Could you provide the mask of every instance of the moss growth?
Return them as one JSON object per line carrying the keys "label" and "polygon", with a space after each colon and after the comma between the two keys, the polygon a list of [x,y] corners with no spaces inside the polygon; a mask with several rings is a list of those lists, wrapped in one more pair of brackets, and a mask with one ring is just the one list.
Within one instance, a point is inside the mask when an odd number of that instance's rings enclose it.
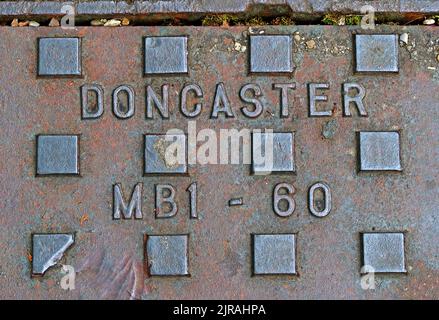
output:
{"label": "moss growth", "polygon": [[362,16],[358,15],[349,15],[345,17],[345,24],[348,25],[359,25],[361,24]]}
{"label": "moss growth", "polygon": [[244,24],[248,26],[260,26],[269,24],[262,18],[256,16],[249,19],[245,20]]}
{"label": "moss growth", "polygon": [[359,25],[361,24],[362,16],[360,15],[346,15],[326,14],[323,18],[321,22],[326,25]]}
{"label": "moss growth", "polygon": [[294,21],[290,17],[286,16],[281,16],[274,18],[265,18],[258,16],[251,17],[247,18],[231,15],[225,14],[219,15],[208,15],[204,17],[201,21],[201,26],[258,26],[271,25],[294,25]]}
{"label": "moss growth", "polygon": [[231,15],[223,14],[221,15],[208,15],[202,19],[201,24],[204,26],[222,26],[235,25],[239,22],[239,18],[235,16]]}
{"label": "moss growth", "polygon": [[277,17],[272,20],[271,24],[276,25],[293,25],[295,24],[292,18],[291,18],[287,16],[280,16],[282,17]]}
{"label": "moss growth", "polygon": [[215,16],[210,15],[205,17],[201,20],[201,25],[204,26],[214,26],[221,25],[222,23],[222,21],[220,17],[215,15]]}
{"label": "moss growth", "polygon": [[339,16],[332,14],[325,14],[321,22],[326,25],[338,25],[339,23]]}

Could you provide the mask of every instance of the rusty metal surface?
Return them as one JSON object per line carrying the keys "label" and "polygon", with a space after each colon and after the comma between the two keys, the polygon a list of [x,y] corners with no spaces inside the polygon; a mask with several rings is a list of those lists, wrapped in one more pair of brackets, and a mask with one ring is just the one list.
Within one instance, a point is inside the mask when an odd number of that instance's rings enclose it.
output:
{"label": "rusty metal surface", "polygon": [[[254,28],[166,27],[95,28],[81,27],[69,31],[58,28],[2,28],[0,34],[0,159],[0,213],[0,297],[19,299],[130,299],[173,299],[246,298],[250,299],[343,298],[369,299],[410,298],[439,298],[438,213],[438,169],[439,67],[436,56],[439,52],[439,29],[432,27],[379,27],[373,33],[409,33],[409,46],[399,47],[399,72],[388,74],[355,74],[353,34],[366,32],[354,27],[291,26]],[[195,118],[197,129],[272,129],[276,132],[294,132],[295,172],[257,176],[251,174],[251,165],[189,165],[187,175],[144,175],[144,135],[165,133],[167,129],[178,128],[186,132],[189,120],[179,111],[178,96],[185,83],[197,83],[203,90],[201,114]],[[376,290],[363,290],[360,285],[362,257],[362,235],[366,232],[404,232],[406,274],[376,274]],[[296,35],[293,53],[294,72],[287,75],[253,75],[248,72],[248,38],[251,33]],[[42,134],[80,135],[80,176],[36,176],[36,136]],[[81,37],[82,77],[37,77],[37,41],[38,37]],[[295,275],[252,275],[252,234],[295,234]],[[188,36],[188,74],[165,76],[144,76],[143,40],[145,36]],[[358,172],[358,131],[396,131],[400,133],[401,172]],[[60,267],[50,268],[43,277],[32,277],[32,234],[74,234],[75,243],[66,251],[60,263],[73,266],[77,272],[75,290],[63,290],[60,285],[62,275]],[[155,277],[147,273],[146,236],[189,235],[187,245],[189,276]],[[141,219],[113,219],[113,187],[119,183],[126,198],[137,183],[143,183]],[[95,83],[103,88],[104,114],[93,120],[81,118],[81,85]],[[351,117],[343,117],[341,87],[344,82],[356,82],[364,87],[367,116],[360,117],[353,108]],[[264,112],[255,119],[246,118],[239,109],[246,104],[239,98],[239,88],[248,83],[258,83],[263,91]],[[158,93],[162,84],[169,84],[169,119],[162,119],[155,109],[154,119],[146,119],[145,102],[146,85],[151,85]],[[310,213],[307,202],[309,187],[322,181],[331,189],[332,209],[323,219]],[[153,207],[157,184],[171,184],[179,210],[173,218],[158,219]],[[135,114],[127,119],[117,118],[112,111],[112,93],[119,85],[130,85],[135,91]],[[291,216],[279,217],[273,210],[273,188],[283,181],[294,186],[295,211]],[[317,105],[334,111],[330,117],[310,117],[308,107],[308,83],[329,83],[328,102],[319,101]],[[217,83],[224,83],[235,117],[210,118]],[[273,84],[296,82],[296,89],[288,91],[290,103],[289,115],[282,118],[279,105],[280,91],[273,89]],[[196,181],[198,219],[190,219],[192,209],[186,189]],[[242,198],[242,206],[228,206],[229,199]],[[306,43],[312,39],[315,47]]]}
{"label": "rusty metal surface", "polygon": [[439,3],[435,0],[396,0],[382,1],[358,0],[354,1],[326,0],[291,0],[287,1],[279,0],[229,0],[213,1],[209,0],[197,1],[182,0],[170,1],[88,1],[84,0],[66,1],[0,1],[0,16],[15,17],[20,17],[24,16],[42,18],[54,16],[63,16],[63,5],[73,5],[78,18],[83,18],[94,16],[128,15],[155,21],[169,17],[174,17],[193,20],[207,14],[218,14],[227,13],[241,15],[261,15],[269,16],[283,14],[291,14],[299,19],[310,18],[330,12],[349,14],[359,14],[362,6],[373,6],[377,14],[389,14],[394,17],[403,17],[409,13],[432,14],[439,13]]}

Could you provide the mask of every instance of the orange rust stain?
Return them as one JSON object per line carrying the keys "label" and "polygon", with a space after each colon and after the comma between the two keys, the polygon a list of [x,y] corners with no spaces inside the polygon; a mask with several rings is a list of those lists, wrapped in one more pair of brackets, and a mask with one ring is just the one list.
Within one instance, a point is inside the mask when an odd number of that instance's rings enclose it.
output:
{"label": "orange rust stain", "polygon": [[56,284],[54,280],[52,279],[48,279],[46,283],[49,288],[54,286]]}
{"label": "orange rust stain", "polygon": [[33,257],[32,256],[28,251],[27,254],[27,258],[29,262],[32,262]]}
{"label": "orange rust stain", "polygon": [[406,24],[419,20],[423,20],[425,19],[425,15],[418,13],[407,13],[403,15],[408,22]]}
{"label": "orange rust stain", "polygon": [[228,46],[233,44],[233,39],[229,38],[225,38],[223,41],[224,44]]}
{"label": "orange rust stain", "polygon": [[229,27],[230,26],[228,22],[225,20],[222,22],[222,27]]}
{"label": "orange rust stain", "polygon": [[89,221],[89,217],[88,214],[83,214],[80,219],[80,224],[82,227],[84,223],[88,221]]}

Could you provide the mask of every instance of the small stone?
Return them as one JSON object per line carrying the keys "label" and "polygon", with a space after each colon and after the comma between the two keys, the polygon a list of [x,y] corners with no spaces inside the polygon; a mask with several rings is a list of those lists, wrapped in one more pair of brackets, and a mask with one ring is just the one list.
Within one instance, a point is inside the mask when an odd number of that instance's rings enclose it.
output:
{"label": "small stone", "polygon": [[11,26],[14,27],[18,27],[19,25],[18,19],[13,19],[11,23]]}
{"label": "small stone", "polygon": [[346,18],[347,17],[344,16],[340,17],[340,19],[338,19],[337,24],[340,25],[345,25],[346,23]]}
{"label": "small stone", "polygon": [[406,44],[404,45],[408,44],[408,40],[409,36],[408,33],[405,33],[401,34],[399,39],[401,44]]}
{"label": "small stone", "polygon": [[93,20],[89,23],[93,26],[103,26],[107,21],[107,19],[96,19],[98,20]]}
{"label": "small stone", "polygon": [[261,29],[252,27],[249,27],[248,30],[249,33],[252,34],[261,34],[265,33],[265,31]]}
{"label": "small stone", "polygon": [[434,25],[435,23],[435,19],[427,19],[423,21],[423,24],[426,25]]}
{"label": "small stone", "polygon": [[60,25],[59,21],[55,18],[52,18],[49,23],[49,26],[52,27],[59,27]]}
{"label": "small stone", "polygon": [[29,21],[21,21],[23,22],[19,22],[18,25],[20,27],[30,26],[29,25]]}
{"label": "small stone", "polygon": [[130,23],[129,19],[124,17],[121,22],[122,26],[128,26]]}
{"label": "small stone", "polygon": [[295,34],[294,36],[294,40],[297,42],[300,42],[301,39],[299,34]]}
{"label": "small stone", "polygon": [[235,42],[234,47],[235,51],[244,52],[246,51],[246,46],[245,46],[238,42]]}
{"label": "small stone", "polygon": [[105,22],[104,26],[109,27],[114,27],[119,26],[121,25],[121,21],[116,19],[111,19],[106,22]]}
{"label": "small stone", "polygon": [[312,39],[308,41],[306,41],[306,45],[308,49],[315,49],[316,45],[315,41]]}
{"label": "small stone", "polygon": [[436,57],[436,59],[439,63],[439,53]]}
{"label": "small stone", "polygon": [[41,25],[37,22],[35,21],[30,21],[29,24],[30,27],[37,27]]}

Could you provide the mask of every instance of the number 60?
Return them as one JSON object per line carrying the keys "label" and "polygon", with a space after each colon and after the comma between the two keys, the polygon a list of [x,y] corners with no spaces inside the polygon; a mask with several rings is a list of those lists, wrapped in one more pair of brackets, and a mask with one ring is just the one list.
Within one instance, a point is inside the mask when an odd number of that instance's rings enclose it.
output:
{"label": "number 60", "polygon": [[[314,216],[322,218],[326,216],[330,213],[332,206],[332,200],[330,188],[326,183],[321,182],[317,182],[310,187],[308,195],[308,206],[309,210]],[[295,188],[291,184],[285,183],[280,183],[275,186],[273,193],[273,202],[274,212],[281,217],[286,217],[290,216],[294,213],[296,205],[293,196],[295,193]],[[324,207],[320,201],[315,200],[315,194],[318,190],[322,193],[324,200]],[[281,207],[282,202],[285,204]]]}

